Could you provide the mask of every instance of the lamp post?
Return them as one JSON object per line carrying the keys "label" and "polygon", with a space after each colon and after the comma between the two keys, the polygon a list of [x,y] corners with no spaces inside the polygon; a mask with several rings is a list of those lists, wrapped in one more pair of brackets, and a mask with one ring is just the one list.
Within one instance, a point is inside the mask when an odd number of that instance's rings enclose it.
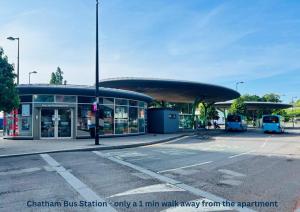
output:
{"label": "lamp post", "polygon": [[95,69],[96,75],[95,80],[96,78],[95,87],[96,107],[95,116],[95,145],[99,145],[99,62],[98,37],[98,0],[96,0],[96,62],[95,66],[96,65]]}
{"label": "lamp post", "polygon": [[18,42],[18,48],[17,51],[18,49],[17,63],[17,85],[19,85],[19,38],[17,37],[7,37],[7,39],[12,41],[17,40]]}
{"label": "lamp post", "polygon": [[241,81],[240,82],[236,82],[236,91],[238,91],[238,84],[243,84],[245,82]]}
{"label": "lamp post", "polygon": [[296,97],[298,96],[294,96],[293,98],[292,96],[292,110],[293,118],[292,116],[293,129],[295,126],[295,121],[294,108],[294,99],[298,98]]}
{"label": "lamp post", "polygon": [[30,85],[31,74],[37,74],[37,71],[31,71],[33,72],[29,72],[29,83]]}

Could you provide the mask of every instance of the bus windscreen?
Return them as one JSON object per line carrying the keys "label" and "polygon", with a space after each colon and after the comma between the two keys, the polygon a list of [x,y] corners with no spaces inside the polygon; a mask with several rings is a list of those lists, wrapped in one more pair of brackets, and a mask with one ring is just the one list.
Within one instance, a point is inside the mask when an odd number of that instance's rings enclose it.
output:
{"label": "bus windscreen", "polygon": [[279,118],[276,116],[267,116],[263,117],[263,123],[279,123]]}
{"label": "bus windscreen", "polygon": [[241,117],[237,115],[229,115],[227,118],[227,122],[241,122]]}

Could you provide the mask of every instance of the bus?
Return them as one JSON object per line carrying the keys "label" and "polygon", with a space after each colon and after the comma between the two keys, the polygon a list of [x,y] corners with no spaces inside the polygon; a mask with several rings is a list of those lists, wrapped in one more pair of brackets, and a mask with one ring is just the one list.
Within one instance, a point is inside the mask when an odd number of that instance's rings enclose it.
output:
{"label": "bus", "polygon": [[225,130],[228,131],[247,131],[247,124],[245,120],[244,116],[240,115],[228,115],[226,119],[225,126]]}
{"label": "bus", "polygon": [[279,115],[264,115],[262,118],[262,128],[264,132],[265,133],[269,132],[278,133],[283,133],[284,131],[284,126],[282,117]]}

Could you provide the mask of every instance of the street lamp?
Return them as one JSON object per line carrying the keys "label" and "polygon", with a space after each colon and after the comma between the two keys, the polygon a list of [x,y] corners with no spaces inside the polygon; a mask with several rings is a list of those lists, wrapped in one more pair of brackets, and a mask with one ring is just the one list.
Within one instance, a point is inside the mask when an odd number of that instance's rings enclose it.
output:
{"label": "street lamp", "polygon": [[236,91],[238,91],[238,84],[243,84],[245,82],[241,81],[240,82],[236,82]]}
{"label": "street lamp", "polygon": [[293,98],[292,96],[292,112],[293,116],[292,120],[293,124],[293,129],[295,126],[295,121],[294,108],[294,99],[298,98],[296,97],[298,96],[294,96]]}
{"label": "street lamp", "polygon": [[37,71],[31,71],[33,72],[29,72],[29,83],[30,85],[30,81],[31,77],[30,79],[32,73],[33,74],[37,74]]}
{"label": "street lamp", "polygon": [[95,66],[96,64],[95,70],[96,74],[95,81],[96,79],[95,86],[95,91],[96,103],[95,120],[95,145],[99,145],[99,109],[99,58],[98,41],[98,0],[96,0],[96,57]]}
{"label": "street lamp", "polygon": [[18,37],[14,38],[16,37],[7,37],[7,39],[12,41],[17,40],[18,42],[18,50],[17,63],[18,67],[17,65],[17,85],[19,85],[19,38]]}

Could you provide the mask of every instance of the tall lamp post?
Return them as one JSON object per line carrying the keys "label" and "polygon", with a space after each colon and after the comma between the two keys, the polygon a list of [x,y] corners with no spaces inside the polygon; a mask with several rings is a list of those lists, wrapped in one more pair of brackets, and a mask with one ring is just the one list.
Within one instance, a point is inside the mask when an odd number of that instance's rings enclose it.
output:
{"label": "tall lamp post", "polygon": [[96,0],[96,68],[95,70],[96,74],[95,91],[96,103],[95,120],[95,145],[99,145],[99,61],[98,39],[98,3],[99,5],[98,0]]}
{"label": "tall lamp post", "polygon": [[31,74],[37,74],[37,71],[31,71],[33,72],[29,72],[29,83],[30,85]]}
{"label": "tall lamp post", "polygon": [[240,82],[236,82],[236,91],[238,91],[238,84],[243,84],[245,82],[241,81]]}
{"label": "tall lamp post", "polygon": [[19,85],[19,40],[21,40],[17,37],[7,37],[7,39],[12,41],[17,40],[18,42],[18,49],[17,64],[17,85]]}
{"label": "tall lamp post", "polygon": [[[293,97],[292,98],[292,112],[294,113],[294,112],[294,99],[298,98],[295,96]],[[292,121],[293,125],[293,129],[295,126],[295,115],[293,114]]]}

